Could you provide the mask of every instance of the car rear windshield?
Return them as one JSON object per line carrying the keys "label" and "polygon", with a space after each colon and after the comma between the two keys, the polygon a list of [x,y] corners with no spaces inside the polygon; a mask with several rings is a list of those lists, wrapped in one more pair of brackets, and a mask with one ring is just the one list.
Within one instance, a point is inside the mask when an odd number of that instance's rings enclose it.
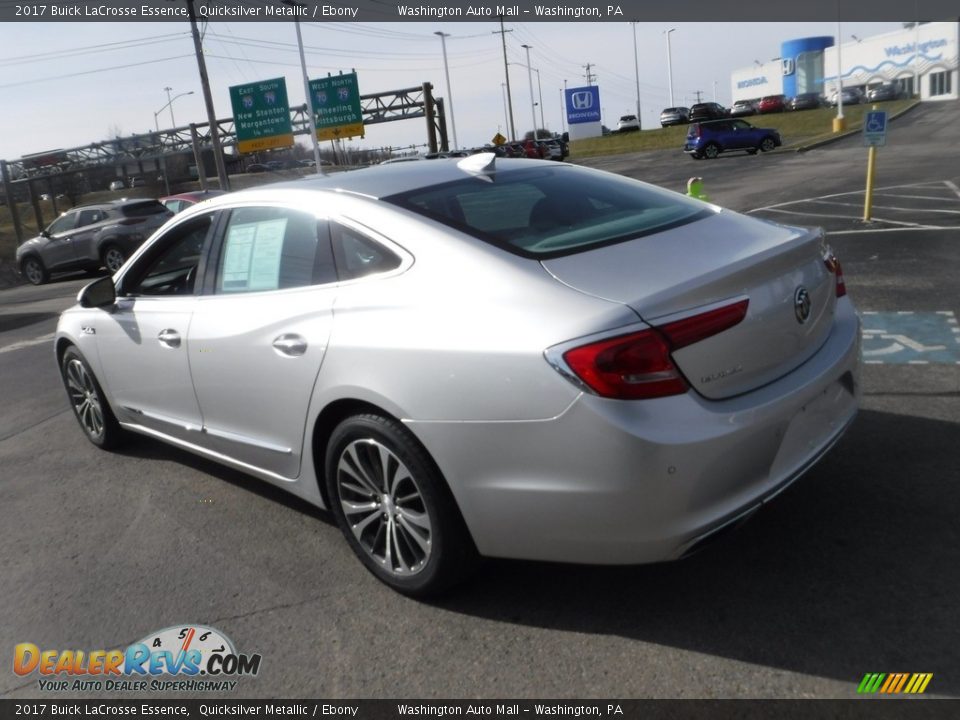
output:
{"label": "car rear windshield", "polygon": [[521,256],[544,259],[580,252],[673,228],[708,216],[711,211],[701,202],[626,178],[567,166],[554,168],[532,168],[486,177],[473,177],[390,196],[384,200],[431,218]]}
{"label": "car rear windshield", "polygon": [[157,200],[143,200],[145,201],[129,203],[121,206],[120,210],[123,215],[129,217],[142,217],[167,212],[167,208]]}

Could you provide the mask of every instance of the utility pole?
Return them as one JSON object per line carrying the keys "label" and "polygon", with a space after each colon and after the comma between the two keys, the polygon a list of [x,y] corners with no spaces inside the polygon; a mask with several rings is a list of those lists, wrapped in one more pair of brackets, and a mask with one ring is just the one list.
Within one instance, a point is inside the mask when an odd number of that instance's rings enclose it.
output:
{"label": "utility pole", "polygon": [[457,137],[453,108],[452,91],[450,81],[450,76],[448,67],[447,56],[445,41],[446,37],[450,37],[450,34],[435,30],[434,34],[440,37],[441,41],[447,94],[447,104],[449,109],[454,147],[455,150],[460,148]]}
{"label": "utility pole", "polygon": [[512,97],[510,85],[506,46],[505,39],[506,33],[513,31],[504,29],[503,15],[500,15],[500,25],[501,29],[493,32],[501,34],[505,72],[507,101],[509,113],[509,123],[511,140],[517,140],[516,136],[512,105]]}
{"label": "utility pole", "polygon": [[701,96],[703,91],[699,90],[695,90],[697,91],[693,91],[696,95],[696,101],[698,104],[701,103]]}
{"label": "utility pole", "polygon": [[587,63],[584,67],[586,71],[584,75],[587,81],[588,85],[593,85],[594,81],[596,80],[596,76],[590,72],[590,68],[594,66],[591,63]]}
{"label": "utility pole", "polygon": [[530,91],[530,95],[532,119],[532,125],[533,139],[536,140],[537,134],[537,127],[535,107],[534,92],[532,81],[532,73],[530,63],[530,51],[533,47],[524,43],[522,46],[526,51],[528,76],[528,80]]}
{"label": "utility pole", "polygon": [[[197,26],[197,20],[194,5],[194,0],[186,0],[194,45],[208,119],[212,149],[217,170],[220,189],[228,192],[230,188],[221,146],[214,107],[207,72],[203,55],[202,45]],[[203,172],[202,163],[198,168],[198,172]]]}

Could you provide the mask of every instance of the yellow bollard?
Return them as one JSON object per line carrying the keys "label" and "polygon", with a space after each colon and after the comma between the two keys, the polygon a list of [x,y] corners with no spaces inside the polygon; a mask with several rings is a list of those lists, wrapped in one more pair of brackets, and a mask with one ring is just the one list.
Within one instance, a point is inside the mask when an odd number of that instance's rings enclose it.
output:
{"label": "yellow bollard", "polygon": [[692,177],[688,180],[687,187],[687,195],[691,197],[705,201],[709,200],[703,189],[703,181],[701,177]]}
{"label": "yellow bollard", "polygon": [[839,133],[844,131],[846,127],[846,117],[834,117],[832,124],[833,133]]}

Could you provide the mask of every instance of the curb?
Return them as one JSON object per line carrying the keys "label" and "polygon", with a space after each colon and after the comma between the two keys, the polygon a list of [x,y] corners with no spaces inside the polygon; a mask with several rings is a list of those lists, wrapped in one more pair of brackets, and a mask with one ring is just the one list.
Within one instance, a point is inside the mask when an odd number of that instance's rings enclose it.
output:
{"label": "curb", "polygon": [[[800,154],[838,141],[845,138],[862,132],[862,126],[833,136],[804,145],[798,147],[793,151]],[[911,111],[920,105],[921,101],[918,100],[912,104],[895,114],[889,117],[887,121],[892,121]]]}

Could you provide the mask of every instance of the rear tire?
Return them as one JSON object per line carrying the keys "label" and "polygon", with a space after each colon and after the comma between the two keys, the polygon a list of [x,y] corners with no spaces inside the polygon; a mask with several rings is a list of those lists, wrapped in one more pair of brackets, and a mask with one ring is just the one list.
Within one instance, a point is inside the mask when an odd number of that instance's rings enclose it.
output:
{"label": "rear tire", "polygon": [[126,255],[117,245],[112,243],[105,246],[102,251],[101,255],[103,263],[111,274],[117,272],[126,260]]}
{"label": "rear tire", "polygon": [[714,143],[710,143],[704,147],[703,152],[703,156],[709,159],[715,159],[719,156],[720,152],[720,147]]}
{"label": "rear tire", "polygon": [[33,285],[40,285],[46,283],[49,279],[49,273],[39,258],[35,256],[31,255],[22,260],[21,265],[21,271],[24,277]]}
{"label": "rear tire", "polygon": [[61,375],[74,414],[86,436],[93,444],[105,450],[118,446],[123,439],[124,432],[117,421],[101,388],[85,359],[76,347],[70,345],[64,353],[61,363]]}
{"label": "rear tire", "polygon": [[775,149],[776,145],[775,141],[769,137],[765,137],[761,142],[759,148],[762,152],[767,152],[771,151]]}
{"label": "rear tire", "polygon": [[362,414],[345,419],[333,431],[326,450],[325,480],[331,508],[350,546],[370,572],[390,587],[406,595],[421,598],[438,594],[468,576],[478,562],[478,554],[453,497],[440,473],[426,451],[409,431],[395,420],[375,414]]}

